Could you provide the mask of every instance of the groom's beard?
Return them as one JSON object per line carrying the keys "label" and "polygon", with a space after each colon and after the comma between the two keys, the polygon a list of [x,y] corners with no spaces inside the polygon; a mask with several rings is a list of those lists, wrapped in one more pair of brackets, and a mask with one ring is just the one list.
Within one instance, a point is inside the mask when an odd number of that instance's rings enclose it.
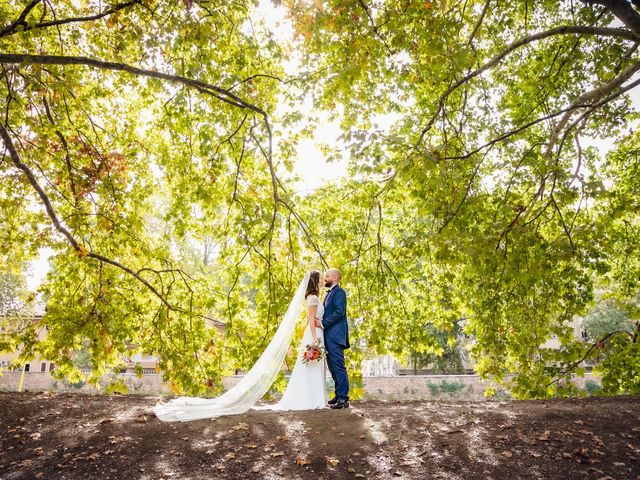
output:
{"label": "groom's beard", "polygon": [[327,282],[329,281],[325,282],[325,287],[327,288],[331,288],[333,286],[333,282]]}

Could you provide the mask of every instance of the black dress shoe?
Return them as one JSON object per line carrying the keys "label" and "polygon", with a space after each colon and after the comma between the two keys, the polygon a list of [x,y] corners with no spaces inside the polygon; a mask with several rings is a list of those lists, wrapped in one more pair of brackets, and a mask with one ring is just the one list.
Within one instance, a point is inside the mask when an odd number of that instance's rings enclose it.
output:
{"label": "black dress shoe", "polygon": [[336,409],[349,408],[349,401],[345,399],[338,399],[336,403],[330,406],[331,409]]}
{"label": "black dress shoe", "polygon": [[329,406],[330,405],[335,405],[337,403],[338,399],[338,397],[335,397],[328,401]]}

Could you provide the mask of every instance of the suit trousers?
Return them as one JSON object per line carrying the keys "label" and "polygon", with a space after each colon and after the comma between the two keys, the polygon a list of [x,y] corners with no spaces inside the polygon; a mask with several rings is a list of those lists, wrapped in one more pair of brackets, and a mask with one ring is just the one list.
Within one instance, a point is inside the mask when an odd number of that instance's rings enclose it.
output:
{"label": "suit trousers", "polygon": [[340,345],[325,338],[326,352],[327,363],[335,385],[335,397],[348,400],[349,386],[348,377],[344,359],[344,348]]}

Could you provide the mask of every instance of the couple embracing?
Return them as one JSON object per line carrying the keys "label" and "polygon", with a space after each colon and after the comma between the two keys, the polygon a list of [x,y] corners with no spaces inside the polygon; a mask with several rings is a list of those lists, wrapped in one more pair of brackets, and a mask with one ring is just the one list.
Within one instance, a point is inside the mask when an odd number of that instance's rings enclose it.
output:
{"label": "couple embracing", "polygon": [[[155,405],[153,412],[161,421],[189,421],[243,413],[250,409],[261,410],[302,410],[326,408],[327,403],[334,409],[349,408],[349,386],[343,351],[349,347],[348,328],[346,315],[347,301],[346,294],[340,285],[342,275],[338,269],[329,269],[324,275],[319,271],[307,272],[298,287],[280,324],[269,343],[256,362],[237,384],[221,395],[214,398],[190,397],[182,396]],[[280,401],[270,405],[256,405],[278,376],[296,326],[300,318],[300,307],[306,305],[305,332],[297,350],[297,359],[285,391]],[[324,359],[315,355],[310,358],[305,353],[309,348],[318,351],[324,342],[327,366],[333,378],[335,389],[333,398],[327,402]],[[321,302],[320,297],[321,285],[328,289]]]}
{"label": "couple embracing", "polygon": [[[338,269],[329,269],[324,275],[318,270],[311,271],[305,294],[306,308],[306,327],[299,348],[296,362],[282,399],[271,408],[279,410],[302,410],[324,408],[328,402],[332,409],[349,408],[349,386],[343,351],[349,347],[348,328],[346,315],[347,301],[346,292],[340,287],[341,273]],[[334,397],[327,402],[325,384],[325,366],[323,359],[306,361],[301,353],[307,345],[322,345],[323,339],[326,353],[326,362],[334,382]],[[321,302],[319,298],[321,284],[328,289]]]}

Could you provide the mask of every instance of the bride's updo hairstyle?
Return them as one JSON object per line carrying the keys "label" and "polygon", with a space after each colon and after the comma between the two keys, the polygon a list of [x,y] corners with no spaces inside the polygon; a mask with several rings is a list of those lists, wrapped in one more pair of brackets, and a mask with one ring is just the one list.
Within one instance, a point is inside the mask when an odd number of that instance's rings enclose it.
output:
{"label": "bride's updo hairstyle", "polygon": [[310,295],[318,295],[320,287],[319,285],[320,273],[318,270],[314,270],[310,273],[310,277],[305,295],[305,299]]}

